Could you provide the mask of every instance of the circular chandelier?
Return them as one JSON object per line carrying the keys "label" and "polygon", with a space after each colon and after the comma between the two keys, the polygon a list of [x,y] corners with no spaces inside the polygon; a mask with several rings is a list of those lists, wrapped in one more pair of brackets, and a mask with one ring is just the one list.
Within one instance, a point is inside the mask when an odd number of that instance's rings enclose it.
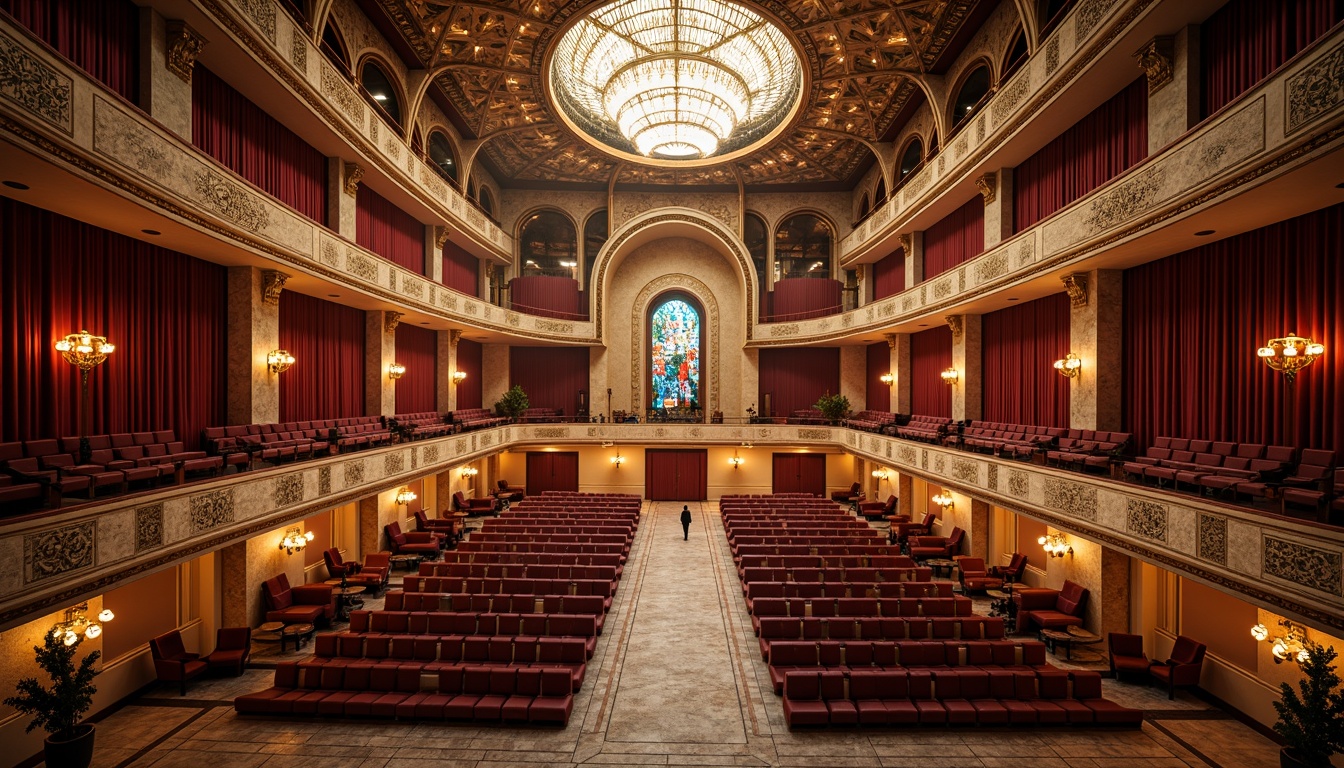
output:
{"label": "circular chandelier", "polygon": [[657,160],[692,161],[727,155],[769,137],[797,108],[802,87],[802,63],[782,29],[753,10],[730,0],[619,0],[582,15],[560,38],[550,57],[549,89],[563,116],[581,132],[609,149]]}

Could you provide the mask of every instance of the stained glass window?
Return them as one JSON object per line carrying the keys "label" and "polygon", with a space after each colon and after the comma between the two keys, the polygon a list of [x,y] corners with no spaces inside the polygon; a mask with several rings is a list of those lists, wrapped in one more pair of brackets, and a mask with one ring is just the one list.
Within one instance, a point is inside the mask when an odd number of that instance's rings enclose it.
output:
{"label": "stained glass window", "polygon": [[700,364],[701,356],[701,318],[698,310],[686,301],[678,298],[672,298],[657,306],[651,317],[651,405],[655,408],[680,408],[699,407]]}

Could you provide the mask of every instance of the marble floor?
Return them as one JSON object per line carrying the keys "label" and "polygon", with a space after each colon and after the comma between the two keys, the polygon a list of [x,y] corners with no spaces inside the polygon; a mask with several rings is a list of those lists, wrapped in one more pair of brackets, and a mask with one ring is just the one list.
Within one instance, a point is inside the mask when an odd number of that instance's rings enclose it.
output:
{"label": "marble floor", "polygon": [[565,729],[398,723],[328,719],[239,718],[231,709],[232,696],[269,686],[275,660],[306,656],[259,647],[253,668],[241,677],[203,681],[191,686],[185,698],[166,686],[135,698],[99,722],[95,763],[98,768],[302,768],[391,768],[616,765],[966,767],[1087,768],[1141,766],[1270,768],[1278,764],[1277,748],[1269,739],[1191,694],[1168,701],[1163,691],[1105,680],[1106,696],[1147,711],[1142,729],[1121,731],[1089,729],[846,729],[791,731],[783,724],[781,703],[771,690],[714,503],[690,503],[694,518],[688,540],[681,539],[680,503],[648,503],[625,573],[569,724]]}

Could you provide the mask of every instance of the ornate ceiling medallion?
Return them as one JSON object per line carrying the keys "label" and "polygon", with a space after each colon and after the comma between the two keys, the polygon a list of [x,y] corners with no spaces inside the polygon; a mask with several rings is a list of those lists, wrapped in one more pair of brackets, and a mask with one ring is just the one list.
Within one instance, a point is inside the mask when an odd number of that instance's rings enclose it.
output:
{"label": "ornate ceiling medallion", "polygon": [[575,132],[605,151],[638,162],[686,167],[720,162],[746,152],[775,137],[798,111],[804,87],[804,67],[794,44],[778,25],[746,6],[727,0],[618,0],[581,15],[560,37],[547,58],[546,82],[549,97],[563,119]]}

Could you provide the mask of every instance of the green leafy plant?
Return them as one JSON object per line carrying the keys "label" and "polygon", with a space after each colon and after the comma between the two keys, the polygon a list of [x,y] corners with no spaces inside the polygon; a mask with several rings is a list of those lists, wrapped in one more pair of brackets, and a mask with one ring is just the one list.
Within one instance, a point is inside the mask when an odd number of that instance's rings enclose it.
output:
{"label": "green leafy plant", "polygon": [[16,695],[6,698],[4,704],[33,717],[26,729],[27,733],[40,726],[56,740],[74,739],[80,721],[91,705],[96,688],[92,682],[98,671],[93,667],[102,654],[98,651],[91,652],[76,665],[75,656],[79,643],[66,645],[62,637],[47,632],[42,645],[34,647],[37,665],[51,678],[51,687],[45,687],[36,677],[22,678],[16,686]]}
{"label": "green leafy plant", "polygon": [[1329,766],[1331,754],[1344,751],[1344,690],[1340,689],[1341,678],[1333,667],[1337,654],[1333,647],[1327,647],[1308,641],[1305,645],[1309,658],[1299,663],[1303,674],[1296,691],[1287,681],[1280,684],[1280,700],[1273,703],[1279,718],[1273,728],[1283,739],[1292,757],[1307,766]]}
{"label": "green leafy plant", "polygon": [[494,406],[497,412],[512,419],[516,419],[521,413],[529,407],[529,400],[526,394],[519,385],[513,385]]}
{"label": "green leafy plant", "polygon": [[828,391],[812,406],[821,411],[824,417],[833,422],[845,418],[850,412],[850,403],[847,397],[838,394],[832,396]]}

